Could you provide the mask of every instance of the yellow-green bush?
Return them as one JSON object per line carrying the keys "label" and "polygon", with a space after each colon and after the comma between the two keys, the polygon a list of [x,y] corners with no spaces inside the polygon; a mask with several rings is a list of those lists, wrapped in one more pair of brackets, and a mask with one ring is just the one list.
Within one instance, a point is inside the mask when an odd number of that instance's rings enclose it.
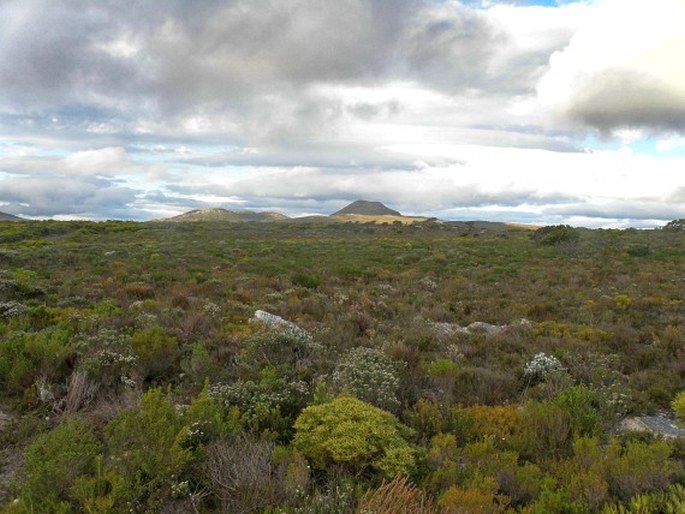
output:
{"label": "yellow-green bush", "polygon": [[294,445],[319,470],[325,470],[336,464],[354,473],[370,470],[378,472],[385,477],[391,478],[398,474],[408,474],[412,472],[416,463],[415,450],[406,440],[411,431],[399,422],[392,414],[352,397],[341,396],[328,403],[305,408],[294,423],[295,432]]}
{"label": "yellow-green bush", "polygon": [[680,420],[685,421],[685,391],[680,391],[675,397],[672,402],[672,406],[673,410]]}

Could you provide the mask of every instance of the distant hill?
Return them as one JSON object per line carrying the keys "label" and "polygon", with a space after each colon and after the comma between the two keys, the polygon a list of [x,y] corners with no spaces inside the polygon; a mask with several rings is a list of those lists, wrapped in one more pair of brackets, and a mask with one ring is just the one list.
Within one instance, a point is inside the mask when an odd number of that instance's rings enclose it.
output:
{"label": "distant hill", "polygon": [[213,208],[209,209],[200,209],[192,210],[183,214],[162,220],[162,221],[181,222],[215,221],[232,222],[243,222],[254,221],[259,222],[278,221],[288,219],[288,217],[282,214],[274,212],[259,212],[247,210],[239,211],[232,211],[220,208]]}
{"label": "distant hill", "polygon": [[331,216],[351,215],[376,216],[403,216],[400,212],[390,209],[380,202],[374,201],[357,200],[336,212]]}
{"label": "distant hill", "polygon": [[0,221],[25,221],[23,218],[13,215],[1,212],[0,213]]}

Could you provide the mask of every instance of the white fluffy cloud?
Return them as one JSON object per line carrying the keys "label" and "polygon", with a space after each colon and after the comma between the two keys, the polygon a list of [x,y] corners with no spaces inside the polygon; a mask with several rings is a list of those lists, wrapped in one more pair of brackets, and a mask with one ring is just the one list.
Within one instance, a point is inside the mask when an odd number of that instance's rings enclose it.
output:
{"label": "white fluffy cloud", "polygon": [[542,102],[553,107],[565,117],[605,131],[628,127],[642,127],[654,130],[685,130],[685,26],[685,3],[681,0],[599,0],[594,7],[592,18],[574,34],[567,47],[551,56],[549,70],[539,83],[538,90]]}

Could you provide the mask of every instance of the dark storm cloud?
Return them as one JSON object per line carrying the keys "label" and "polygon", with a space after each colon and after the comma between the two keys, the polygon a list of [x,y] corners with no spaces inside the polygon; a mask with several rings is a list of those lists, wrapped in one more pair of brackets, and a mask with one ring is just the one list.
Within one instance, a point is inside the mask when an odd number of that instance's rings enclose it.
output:
{"label": "dark storm cloud", "polygon": [[104,5],[90,2],[56,2],[28,0],[3,2],[0,7],[0,88],[6,108],[8,99],[16,102],[16,106],[35,111],[48,106],[59,106],[78,102],[98,104],[102,101],[101,95],[108,95],[107,103],[134,93],[137,86],[138,68],[136,61],[119,58],[104,52],[100,45],[117,36],[120,26]]}
{"label": "dark storm cloud", "polygon": [[341,0],[325,2],[311,0],[251,2],[247,1],[151,2],[52,2],[41,0],[13,0],[0,5],[0,91],[16,105],[37,109],[76,103],[143,110],[161,107],[174,113],[207,104],[223,108],[251,103],[251,99],[283,91],[296,96],[300,87],[319,82],[345,83],[394,78],[428,81],[453,90],[482,83],[484,66],[495,45],[502,43],[504,37],[477,11],[454,2],[436,7],[420,0]]}

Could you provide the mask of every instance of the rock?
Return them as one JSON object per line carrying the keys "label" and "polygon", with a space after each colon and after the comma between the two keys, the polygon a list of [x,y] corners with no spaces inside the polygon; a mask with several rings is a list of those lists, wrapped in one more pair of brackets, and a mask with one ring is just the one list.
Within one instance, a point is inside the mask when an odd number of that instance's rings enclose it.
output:
{"label": "rock", "polygon": [[479,331],[484,332],[488,335],[493,335],[501,332],[507,329],[509,325],[496,325],[477,321],[472,323],[466,327],[469,333],[477,332]]}
{"label": "rock", "polygon": [[619,432],[647,432],[655,436],[659,436],[665,439],[672,439],[685,438],[685,428],[676,425],[673,420],[663,415],[658,415],[654,416],[647,416],[627,418],[620,422],[618,429]]}
{"label": "rock", "polygon": [[481,332],[485,333],[488,335],[496,335],[512,327],[527,327],[531,326],[531,322],[526,319],[522,319],[517,322],[503,325],[496,325],[480,321],[476,321],[464,327],[457,324],[440,322],[441,323],[434,323],[435,328],[442,336],[449,336],[457,334],[469,334]]}
{"label": "rock", "polygon": [[256,310],[253,318],[266,326],[273,329],[278,329],[298,336],[309,337],[308,332],[298,326],[294,323],[284,319],[279,316],[270,313],[262,310]]}
{"label": "rock", "polygon": [[6,424],[10,422],[14,419],[13,417],[6,414],[1,411],[0,412],[0,430],[3,429]]}

